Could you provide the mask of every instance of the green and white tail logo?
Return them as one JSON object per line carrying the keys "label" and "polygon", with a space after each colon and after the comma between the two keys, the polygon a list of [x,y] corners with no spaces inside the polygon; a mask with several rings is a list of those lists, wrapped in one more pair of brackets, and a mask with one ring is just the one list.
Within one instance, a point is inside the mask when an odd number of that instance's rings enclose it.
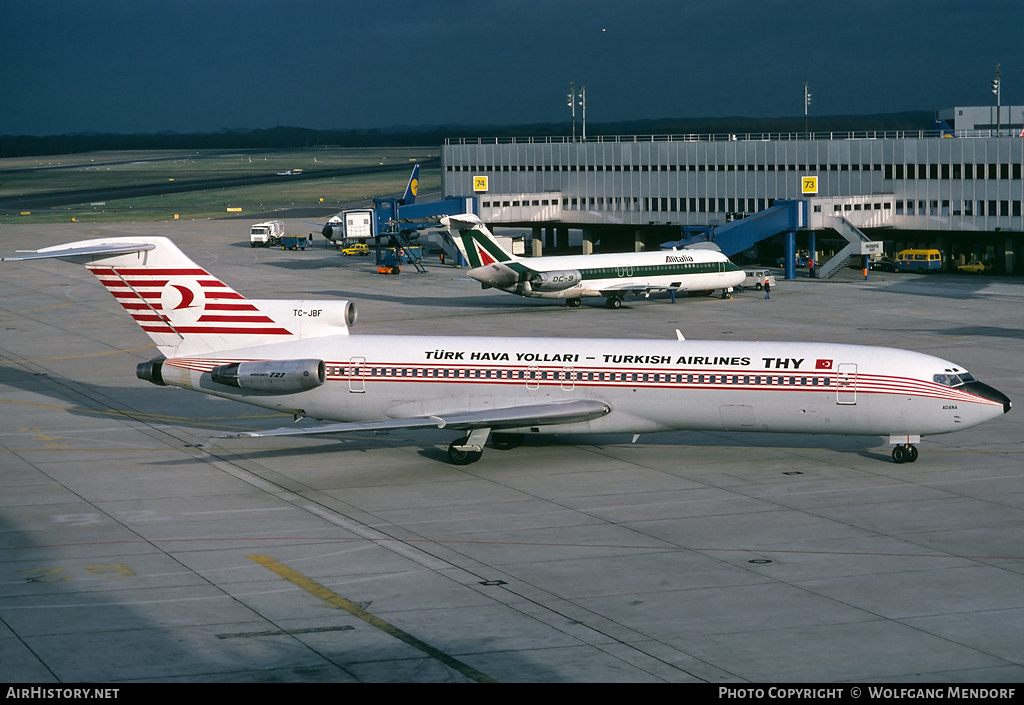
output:
{"label": "green and white tail logo", "polygon": [[512,261],[512,257],[499,246],[488,234],[476,229],[460,232],[467,259],[471,267],[479,267],[501,262],[507,262]]}

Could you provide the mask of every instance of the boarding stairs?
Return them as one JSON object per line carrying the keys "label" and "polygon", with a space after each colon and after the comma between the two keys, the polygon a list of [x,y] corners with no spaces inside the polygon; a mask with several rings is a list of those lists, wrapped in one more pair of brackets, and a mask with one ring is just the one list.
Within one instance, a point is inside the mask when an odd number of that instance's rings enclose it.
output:
{"label": "boarding stairs", "polygon": [[[400,230],[390,235],[397,241],[407,254],[410,262],[419,273],[426,273],[426,269],[422,263],[422,257],[413,254],[418,251],[422,253],[422,248],[415,248],[408,237],[406,231]],[[401,263],[401,257],[398,262]]]}
{"label": "boarding stairs", "polygon": [[849,242],[846,246],[820,267],[816,270],[816,277],[822,279],[829,279],[833,277],[854,258],[868,253],[871,248],[865,246],[865,243],[875,243],[870,238],[844,218],[836,215],[832,220],[832,228]]}
{"label": "boarding stairs", "polygon": [[458,266],[463,267],[468,266],[468,262],[459,250],[450,233],[445,230],[435,230],[433,233],[444,255],[446,263],[449,262]]}

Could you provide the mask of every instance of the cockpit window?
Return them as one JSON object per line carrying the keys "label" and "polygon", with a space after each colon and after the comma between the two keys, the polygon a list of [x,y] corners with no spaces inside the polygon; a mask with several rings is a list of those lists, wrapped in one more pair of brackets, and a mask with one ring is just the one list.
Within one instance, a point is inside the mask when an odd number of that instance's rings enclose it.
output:
{"label": "cockpit window", "polygon": [[966,373],[954,374],[945,373],[933,375],[933,380],[935,383],[950,387],[958,387],[971,382],[975,381],[971,374]]}

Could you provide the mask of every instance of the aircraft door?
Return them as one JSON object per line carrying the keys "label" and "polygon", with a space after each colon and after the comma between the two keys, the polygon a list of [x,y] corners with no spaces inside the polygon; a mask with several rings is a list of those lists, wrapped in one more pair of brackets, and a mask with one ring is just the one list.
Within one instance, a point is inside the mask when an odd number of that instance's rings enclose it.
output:
{"label": "aircraft door", "polygon": [[856,397],[857,391],[857,365],[854,363],[840,363],[837,368],[837,375],[836,379],[837,389],[837,404],[844,405],[853,405],[857,403]]}
{"label": "aircraft door", "polygon": [[348,380],[350,393],[365,393],[365,357],[352,357],[349,362],[348,369]]}
{"label": "aircraft door", "polygon": [[526,372],[526,385],[528,390],[536,390],[540,387],[541,372],[537,366],[530,366]]}
{"label": "aircraft door", "polygon": [[574,368],[566,366],[562,368],[560,376],[561,389],[565,391],[573,391],[577,377],[577,374]]}

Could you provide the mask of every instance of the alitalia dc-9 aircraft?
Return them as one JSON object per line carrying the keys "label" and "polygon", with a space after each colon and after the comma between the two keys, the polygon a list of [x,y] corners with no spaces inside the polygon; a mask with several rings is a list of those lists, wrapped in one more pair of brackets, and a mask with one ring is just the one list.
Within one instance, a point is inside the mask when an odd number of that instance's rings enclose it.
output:
{"label": "alitalia dc-9 aircraft", "polygon": [[466,273],[487,288],[494,288],[526,297],[564,300],[567,307],[579,307],[584,297],[605,297],[608,308],[620,308],[626,294],[647,295],[653,291],[677,290],[690,292],[722,290],[724,298],[745,280],[745,273],[717,249],[691,249],[642,252],[521,258],[505,251],[478,217],[472,213],[441,218],[441,224],[459,233],[453,239],[471,267]]}
{"label": "alitalia dc-9 aircraft", "polygon": [[661,340],[349,335],[357,314],[349,301],[249,300],[186,257],[171,241],[160,236],[86,240],[5,258],[9,260],[55,258],[85,265],[153,340],[162,355],[137,367],[138,378],[333,423],[235,434],[254,437],[422,428],[450,429],[459,433],[447,450],[453,465],[477,462],[489,437],[495,449],[513,449],[528,435],[550,433],[648,433],[677,430],[786,432],[888,436],[896,463],[916,461],[920,435],[949,433],[999,417],[1012,407],[1006,395],[976,380],[960,365],[928,355],[895,349],[822,343],[692,341],[681,338]]}

